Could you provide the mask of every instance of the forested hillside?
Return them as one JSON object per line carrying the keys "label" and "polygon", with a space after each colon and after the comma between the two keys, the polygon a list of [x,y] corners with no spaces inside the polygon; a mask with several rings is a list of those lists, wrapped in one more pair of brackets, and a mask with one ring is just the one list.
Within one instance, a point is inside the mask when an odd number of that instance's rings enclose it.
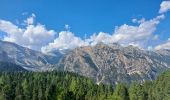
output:
{"label": "forested hillside", "polygon": [[114,90],[111,86],[102,84],[98,85],[97,85],[92,81],[87,78],[78,75],[73,73],[67,72],[40,72],[42,73],[34,72],[1,72],[0,75],[0,100],[170,100],[170,72],[165,72],[154,81],[152,82],[150,81],[142,83],[144,84],[132,83],[130,86],[122,84],[117,84]]}

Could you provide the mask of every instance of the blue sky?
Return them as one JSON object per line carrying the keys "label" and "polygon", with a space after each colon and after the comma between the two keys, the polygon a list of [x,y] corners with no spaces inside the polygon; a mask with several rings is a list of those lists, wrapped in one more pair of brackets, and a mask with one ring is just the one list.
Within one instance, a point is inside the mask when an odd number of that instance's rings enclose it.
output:
{"label": "blue sky", "polygon": [[[41,48],[35,48],[36,45],[40,45],[40,47],[47,45],[55,40],[60,33],[66,29],[64,28],[66,24],[70,26],[70,34],[74,35],[73,37],[84,39],[85,35],[89,38],[96,33],[97,35],[101,32],[103,32],[111,35],[114,34],[115,29],[116,26],[120,27],[125,24],[132,26],[138,26],[141,24],[132,22],[132,19],[136,19],[139,20],[143,18],[147,21],[155,18],[160,15],[164,15],[166,17],[162,20],[158,20],[161,22],[155,26],[157,29],[150,33],[153,35],[158,35],[159,37],[158,41],[153,41],[148,45],[148,41],[146,46],[152,46],[158,45],[162,43],[166,43],[170,37],[170,14],[167,8],[167,11],[163,13],[159,13],[160,5],[164,0],[128,0],[124,1],[116,0],[47,0],[0,0],[0,20],[7,21],[22,29],[27,29],[27,25],[24,25],[24,20],[35,15],[34,20],[34,24],[32,23],[35,27],[40,23],[47,31],[53,30],[55,35],[54,39],[50,40],[43,44],[37,44],[32,47],[31,43],[20,44],[20,45],[32,48],[38,50]],[[1,29],[0,37],[3,41],[6,35],[9,35],[8,32]],[[72,46],[75,47],[77,46]]]}
{"label": "blue sky", "polygon": [[[1,12],[0,17],[2,19],[8,20],[15,23],[16,18],[17,20],[23,20],[25,16],[22,16],[22,13],[27,12],[29,14],[33,13],[37,15],[36,21],[46,25],[46,27],[50,29],[54,29],[57,31],[63,30],[63,28],[65,24],[69,24],[71,26],[71,30],[77,34],[75,35],[84,36],[85,33],[90,35],[96,32],[102,31],[111,33],[112,32],[113,32],[115,26],[118,26],[127,23],[131,24],[131,19],[134,18],[139,18],[144,17],[148,19],[155,17],[157,14],[161,0],[147,0],[147,2],[144,0],[130,0],[122,2],[119,1],[121,0],[49,0],[51,1],[43,0],[1,0],[0,7],[1,7],[0,12]],[[166,21],[169,21],[166,23],[170,23],[170,19]]]}

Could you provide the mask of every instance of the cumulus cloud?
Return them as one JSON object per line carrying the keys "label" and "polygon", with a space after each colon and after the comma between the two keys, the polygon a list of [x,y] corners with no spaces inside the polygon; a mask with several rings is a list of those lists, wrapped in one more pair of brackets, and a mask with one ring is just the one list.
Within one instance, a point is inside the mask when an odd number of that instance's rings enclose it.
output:
{"label": "cumulus cloud", "polygon": [[60,49],[58,50],[68,49],[72,49],[76,47],[85,46],[89,45],[88,44],[88,42],[86,42],[80,38],[75,36],[72,32],[68,31],[62,31],[58,34],[60,35],[51,43],[48,43],[50,44],[41,48],[41,51],[45,53],[48,52],[53,51],[51,50],[56,50]]}
{"label": "cumulus cloud", "polygon": [[170,1],[163,1],[160,6],[159,14],[160,13],[164,13],[168,11],[169,9],[170,11]]}
{"label": "cumulus cloud", "polygon": [[[19,28],[15,25],[8,21],[2,20],[0,20],[0,30],[3,32],[7,33],[7,37],[6,35],[4,39],[9,41],[12,42],[16,42],[18,38],[19,37],[23,34],[22,33],[23,30]],[[14,38],[11,38],[12,37]]]}
{"label": "cumulus cloud", "polygon": [[[115,31],[111,34],[103,32],[99,32],[97,35],[96,33],[84,40],[80,38],[75,36],[74,33],[73,33],[69,31],[64,31],[60,32],[58,37],[51,43],[48,44],[48,45],[41,48],[41,51],[45,52],[49,52],[53,50],[60,49],[72,49],[77,47],[91,45],[91,46],[96,45],[96,44],[101,42],[106,44],[115,43],[113,42],[119,43],[125,45],[132,45],[140,47],[144,47],[146,45],[145,42],[147,42],[151,39],[155,39],[159,36],[152,34],[155,32],[156,28],[156,27],[160,22],[160,20],[164,19],[165,16],[164,15],[160,15],[150,20],[146,20],[143,18],[139,20],[136,20],[138,24],[139,25],[135,26],[125,24],[115,28]],[[69,27],[68,25],[64,27]]]}
{"label": "cumulus cloud", "polygon": [[168,39],[165,43],[158,45],[155,47],[155,50],[166,49],[170,49],[170,39]]}
{"label": "cumulus cloud", "polygon": [[25,20],[23,21],[27,24],[30,25],[34,23],[34,21],[35,17],[36,17],[34,13],[32,13],[32,15]]}
{"label": "cumulus cloud", "polygon": [[155,40],[159,37],[158,36],[153,34],[155,32],[156,28],[156,27],[160,22],[160,20],[164,19],[165,16],[163,15],[159,15],[161,16],[157,16],[157,17],[147,21],[143,18],[139,20],[135,19],[133,21],[138,23],[140,25],[135,26],[124,24],[120,26],[115,28],[115,30],[112,35],[108,34],[109,33],[100,32],[98,35],[94,34],[88,40],[88,41],[90,45],[94,45],[100,42],[107,43],[105,44],[112,43],[116,42],[124,45],[128,45],[141,46],[141,47],[145,46],[146,42],[148,42],[148,40],[153,39],[151,40]]}
{"label": "cumulus cloud", "polygon": [[118,43],[128,44],[134,42],[139,43],[143,43],[147,40],[152,38],[156,36],[153,35],[154,31],[155,33],[156,27],[160,22],[161,19],[164,19],[165,16],[163,15],[159,15],[161,16],[157,16],[157,17],[150,20],[146,21],[143,19],[142,19],[138,21],[139,25],[138,26],[126,25],[128,24],[120,25],[122,26],[116,28],[114,33],[112,37],[113,37],[114,42],[120,42]]}
{"label": "cumulus cloud", "polygon": [[136,23],[141,23],[145,21],[145,18],[143,18],[139,20],[138,20],[135,18],[131,20],[133,21],[131,22]]}
{"label": "cumulus cloud", "polygon": [[101,32],[100,31],[98,35],[94,34],[90,37],[90,39],[85,40],[88,41],[90,45],[96,45],[96,44],[101,42],[104,43],[109,44],[107,43],[112,43],[113,42],[112,35],[111,35],[107,33]]}
{"label": "cumulus cloud", "polygon": [[[28,25],[24,28],[20,28],[12,23],[8,21],[4,20],[0,20],[0,31],[4,32],[7,34],[5,35],[3,40],[6,41],[13,42],[22,46],[27,47],[31,49],[38,50],[40,50],[41,47],[47,45],[48,43],[53,41],[54,40],[54,36],[56,32],[53,30],[47,30],[45,26],[40,24],[34,25],[33,24],[33,20],[28,20],[29,18],[27,19]],[[35,15],[30,16],[33,17],[35,17]]]}
{"label": "cumulus cloud", "polygon": [[[25,28],[20,28],[12,23],[8,21],[2,20],[0,20],[0,30],[8,34],[4,37],[4,41],[8,41],[13,42],[26,47],[36,50],[40,50],[43,52],[49,52],[53,50],[71,49],[82,46],[93,45],[102,42],[107,44],[116,42],[125,45],[132,45],[140,47],[144,47],[146,42],[151,39],[155,40],[154,39],[158,38],[158,36],[153,34],[155,32],[156,28],[156,27],[165,16],[163,14],[154,18],[150,20],[147,20],[143,18],[139,20],[136,19],[133,21],[139,24],[135,26],[124,24],[120,26],[115,28],[115,31],[111,34],[103,32],[99,32],[98,34],[94,34],[88,38],[84,40],[79,37],[75,36],[74,33],[73,33],[69,31],[70,27],[69,25],[65,25],[65,27],[66,31],[60,31],[58,37],[55,37],[56,32],[53,30],[47,30],[45,26],[40,24],[34,25],[34,21],[35,15],[33,14],[28,18],[25,21],[27,24]],[[27,20],[31,18],[33,19],[31,20]]]}
{"label": "cumulus cloud", "polygon": [[[170,1],[163,1],[160,6],[159,14],[160,12],[160,14],[168,12],[170,9]],[[154,47],[155,50],[166,49],[170,49],[170,37],[168,40],[163,43],[158,45]]]}

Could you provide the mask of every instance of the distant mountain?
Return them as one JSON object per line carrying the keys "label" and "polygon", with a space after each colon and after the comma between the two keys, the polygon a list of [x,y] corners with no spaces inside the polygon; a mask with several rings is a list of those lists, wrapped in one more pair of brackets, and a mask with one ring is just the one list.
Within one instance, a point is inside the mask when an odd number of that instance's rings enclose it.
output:
{"label": "distant mountain", "polygon": [[139,81],[141,82],[145,80],[151,80],[155,79],[157,75],[170,68],[170,50],[150,51],[142,50],[136,47],[132,46],[130,46],[124,47],[118,44],[110,44],[108,45],[101,43],[94,46],[89,46],[77,48],[71,51],[70,53],[66,54],[56,66],[56,70],[61,70],[74,72],[93,79],[94,80],[99,84],[101,82],[108,84],[112,83],[114,84],[118,82],[126,82],[128,83],[134,81]]}
{"label": "distant mountain", "polygon": [[51,64],[55,64],[58,63],[58,62],[61,57],[63,55],[58,52],[58,55],[52,55],[44,54],[40,52],[29,49],[18,45],[13,43],[2,41],[0,41],[0,61],[7,62],[9,62],[22,66],[24,69],[32,71],[38,71],[51,70]]}
{"label": "distant mountain", "polygon": [[13,63],[8,62],[4,62],[0,61],[0,72],[9,72],[22,71],[28,71],[26,70],[20,66]]}
{"label": "distant mountain", "polygon": [[[100,43],[94,46],[79,47],[72,50],[56,50],[49,52],[46,54],[23,47],[13,43],[8,42],[0,41],[0,62],[8,62],[10,66],[5,67],[4,64],[0,63],[1,67],[0,69],[4,70],[8,69],[9,70],[22,70],[22,69],[30,71],[49,71],[54,70],[67,71],[74,72],[92,79],[97,83],[114,84],[118,82],[126,82],[128,83],[134,81],[138,81],[142,82],[145,80],[152,80],[156,78],[159,74],[170,68],[170,50],[149,51],[143,50],[133,46],[129,46],[125,47],[120,45],[116,43],[107,45],[102,43]],[[11,65],[14,64],[14,66]]]}

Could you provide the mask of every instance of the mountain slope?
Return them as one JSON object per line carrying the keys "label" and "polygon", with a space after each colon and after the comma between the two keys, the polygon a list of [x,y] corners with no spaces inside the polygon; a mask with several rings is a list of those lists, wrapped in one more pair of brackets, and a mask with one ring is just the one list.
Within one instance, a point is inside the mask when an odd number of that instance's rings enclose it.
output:
{"label": "mountain slope", "polygon": [[56,64],[58,61],[61,55],[49,55],[43,54],[40,52],[29,49],[18,45],[13,43],[8,42],[0,41],[0,61],[9,62],[19,65],[28,70],[34,71],[38,71],[49,70],[51,69],[50,64]]}
{"label": "mountain slope", "polygon": [[[131,46],[125,47],[122,46],[118,44],[111,44],[107,45],[101,43],[94,46],[92,46],[80,47],[72,50],[58,51],[53,51],[48,54],[43,54],[43,53],[26,48],[13,43],[8,42],[0,41],[0,61],[3,62],[8,62],[20,66],[25,69],[31,71],[47,71],[56,70],[69,71],[77,73],[90,78],[94,80],[98,84],[102,82],[108,84],[112,83],[114,84],[118,82],[126,82],[128,83],[134,81],[139,81],[141,82],[145,80],[151,80],[155,79],[157,75],[170,68],[170,50],[148,51],[142,50],[136,47]],[[11,66],[11,71],[13,69]],[[7,67],[8,70],[10,67]]]}
{"label": "mountain slope", "polygon": [[25,69],[20,66],[13,63],[5,62],[0,61],[0,71],[3,72],[9,72],[22,71],[27,71]]}
{"label": "mountain slope", "polygon": [[[131,46],[125,47],[123,47],[118,44],[112,44],[106,45],[101,43],[94,46],[90,46],[77,48],[72,51],[63,58],[56,67],[57,70],[61,70],[75,72],[85,76],[91,78],[97,82],[98,83],[102,82],[107,84],[112,83],[114,84],[118,82],[126,82],[128,83],[134,81],[138,81],[142,82],[144,80],[151,80],[155,79],[157,75],[161,73],[167,69],[170,68],[169,59],[169,55],[164,55],[161,51],[157,52],[149,51],[142,50],[136,47]],[[168,52],[170,51],[165,51]]]}

